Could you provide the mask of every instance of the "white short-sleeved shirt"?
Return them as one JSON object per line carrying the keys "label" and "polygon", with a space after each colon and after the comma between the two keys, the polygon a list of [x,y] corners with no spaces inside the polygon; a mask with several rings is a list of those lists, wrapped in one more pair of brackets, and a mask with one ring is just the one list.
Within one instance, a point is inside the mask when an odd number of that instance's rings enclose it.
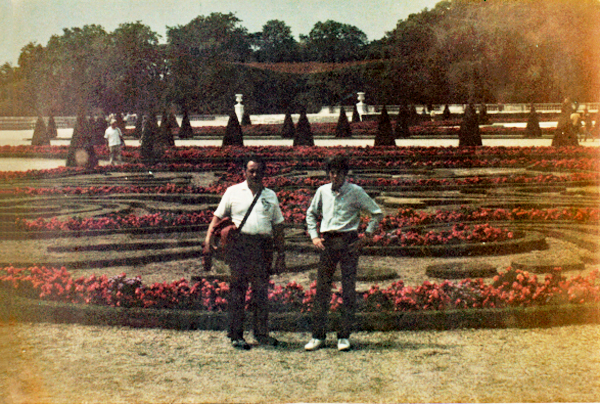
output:
{"label": "white short-sleeved shirt", "polygon": [[[240,232],[245,234],[258,235],[272,235],[273,225],[281,224],[284,220],[280,207],[278,199],[274,191],[267,188],[263,188],[260,198],[257,202]],[[232,186],[227,189],[214,213],[218,218],[230,217],[235,225],[239,227],[254,198],[254,196],[248,186],[247,181]]]}
{"label": "white short-sleeved shirt", "polygon": [[122,135],[120,130],[118,127],[113,129],[112,127],[108,127],[105,131],[104,138],[108,140],[108,145],[111,146],[116,146],[121,145],[121,135]]}

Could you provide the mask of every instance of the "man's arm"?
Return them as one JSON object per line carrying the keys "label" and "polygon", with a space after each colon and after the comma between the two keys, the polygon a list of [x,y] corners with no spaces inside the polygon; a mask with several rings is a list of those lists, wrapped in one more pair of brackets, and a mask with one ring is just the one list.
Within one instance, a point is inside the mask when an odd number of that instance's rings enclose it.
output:
{"label": "man's arm", "polygon": [[320,214],[322,208],[321,197],[320,189],[318,189],[314,196],[308,209],[306,214],[307,228],[310,237],[314,245],[317,249],[324,250],[323,240],[320,236],[317,228],[318,222],[318,218]]}

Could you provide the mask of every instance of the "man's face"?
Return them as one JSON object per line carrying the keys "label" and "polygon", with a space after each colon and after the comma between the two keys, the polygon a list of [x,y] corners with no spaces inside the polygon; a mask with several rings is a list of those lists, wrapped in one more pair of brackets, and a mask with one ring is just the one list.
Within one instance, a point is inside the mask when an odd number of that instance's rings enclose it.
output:
{"label": "man's face", "polygon": [[333,169],[331,170],[330,170],[328,175],[330,180],[332,184],[332,189],[337,191],[343,184],[345,181],[346,177],[346,173],[342,170],[337,169]]}
{"label": "man's face", "polygon": [[262,165],[253,161],[247,163],[244,173],[249,186],[262,186],[262,183],[264,175],[264,169]]}

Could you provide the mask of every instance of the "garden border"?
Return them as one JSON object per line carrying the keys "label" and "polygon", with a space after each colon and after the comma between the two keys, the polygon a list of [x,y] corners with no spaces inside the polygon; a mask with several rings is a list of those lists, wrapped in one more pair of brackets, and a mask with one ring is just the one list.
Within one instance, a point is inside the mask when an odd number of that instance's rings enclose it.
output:
{"label": "garden border", "polygon": [[[526,328],[547,327],[594,323],[600,324],[600,304],[584,304],[582,305],[568,305],[529,307],[515,307],[500,309],[473,309],[440,311],[386,312],[371,313],[367,312],[357,312],[355,327],[356,331],[370,331],[449,330],[467,328]],[[94,305],[61,303],[23,298],[0,290],[0,321],[42,322],[107,326],[124,326],[138,328],[157,328],[183,330],[207,330],[226,331],[228,324],[227,312],[215,312],[179,310],[131,308],[120,308]],[[274,331],[299,332],[309,332],[311,328],[311,314],[295,312],[279,313],[273,311],[270,315],[270,329]],[[329,318],[330,328],[335,329],[340,320],[340,313],[332,313]]]}

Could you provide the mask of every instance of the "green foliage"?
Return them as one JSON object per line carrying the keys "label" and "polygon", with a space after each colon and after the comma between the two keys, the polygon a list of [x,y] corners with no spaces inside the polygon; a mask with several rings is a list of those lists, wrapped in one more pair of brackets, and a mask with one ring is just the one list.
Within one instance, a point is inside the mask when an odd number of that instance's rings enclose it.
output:
{"label": "green foliage", "polygon": [[284,119],[283,124],[281,128],[281,137],[285,139],[294,139],[295,137],[295,127],[289,110],[287,110]]}
{"label": "green foliage", "polygon": [[262,28],[261,32],[257,34],[254,45],[258,48],[254,53],[256,60],[260,62],[271,63],[282,63],[298,61],[299,55],[299,47],[291,32],[291,28],[282,21],[278,20],[269,20]]}
{"label": "green foliage", "polygon": [[56,123],[53,115],[50,115],[48,122],[47,128],[48,136],[50,139],[54,139],[58,136]]}
{"label": "green foliage", "polygon": [[466,110],[460,127],[459,134],[459,147],[463,147],[482,146],[482,141],[479,128],[479,121],[477,113],[473,104],[469,103]]}
{"label": "green foliage", "polygon": [[396,145],[390,118],[385,105],[384,105],[379,117],[376,135],[375,134],[374,145],[376,147],[383,147],[396,146]]}
{"label": "green foliage", "polygon": [[542,136],[542,132],[539,123],[539,118],[536,110],[534,105],[532,105],[531,108],[527,123],[525,137],[530,138],[538,138]]}
{"label": "green foliage", "polygon": [[223,147],[228,146],[244,146],[242,129],[236,114],[235,112],[230,112],[229,119],[225,131],[225,133],[222,144]]}
{"label": "green foliage", "polygon": [[42,117],[40,115],[36,122],[32,138],[32,146],[39,146],[50,145],[50,138],[48,135],[48,131],[45,123]]}
{"label": "green foliage", "polygon": [[193,129],[190,122],[189,115],[187,110],[184,110],[184,112],[182,122],[179,133],[179,138],[182,139],[189,139],[193,137]]}
{"label": "green foliage", "polygon": [[314,140],[312,131],[307,115],[306,109],[302,108],[299,119],[296,125],[295,135],[294,139],[293,146],[314,146]]}
{"label": "green foliage", "polygon": [[410,138],[410,112],[406,104],[402,104],[397,117],[396,124],[394,132],[395,134],[395,138]]}
{"label": "green foliage", "polygon": [[332,20],[328,20],[324,22],[317,22],[307,36],[301,35],[300,38],[303,43],[306,54],[306,60],[322,62],[336,63],[362,59],[367,42],[367,38],[366,34],[354,26],[337,22]]}
{"label": "green foliage", "polygon": [[251,121],[249,113],[246,110],[243,114],[242,119],[241,126],[249,126],[252,124]]}
{"label": "green foliage", "polygon": [[357,108],[356,104],[353,105],[352,118],[352,123],[354,123],[361,122],[361,118]]}
{"label": "green foliage", "polygon": [[337,123],[335,133],[335,138],[348,138],[352,137],[352,133],[349,121],[348,121],[344,107],[340,105],[340,112]]}
{"label": "green foliage", "polygon": [[140,147],[142,162],[147,165],[152,165],[159,157],[160,149],[155,149],[155,144],[159,135],[159,129],[155,112],[150,112],[143,128]]}
{"label": "green foliage", "polygon": [[98,165],[98,159],[94,147],[94,138],[92,125],[84,113],[80,111],[77,116],[71,140],[67,154],[66,165],[68,167],[85,167],[92,168]]}

